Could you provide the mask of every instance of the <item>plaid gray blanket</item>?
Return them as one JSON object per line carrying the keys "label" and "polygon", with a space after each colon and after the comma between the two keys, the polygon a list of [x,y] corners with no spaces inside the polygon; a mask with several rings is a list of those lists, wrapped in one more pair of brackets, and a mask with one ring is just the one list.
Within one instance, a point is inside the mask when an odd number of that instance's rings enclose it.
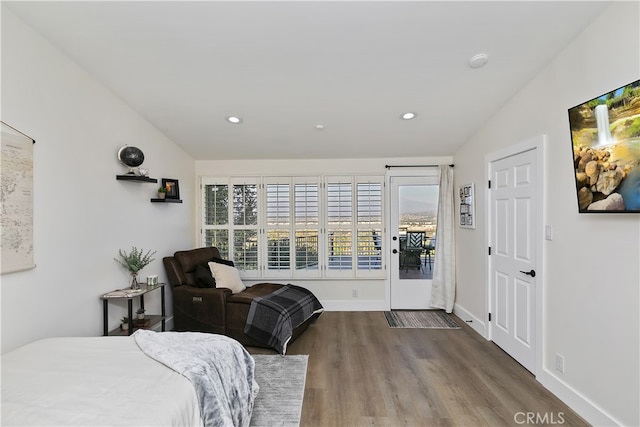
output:
{"label": "plaid gray blanket", "polygon": [[325,310],[321,304],[312,292],[304,288],[288,284],[283,287],[264,297],[257,297],[251,302],[248,318],[244,330],[247,335],[264,344],[273,348],[281,354],[285,355],[288,342],[292,336],[294,329],[313,316],[317,317]]}

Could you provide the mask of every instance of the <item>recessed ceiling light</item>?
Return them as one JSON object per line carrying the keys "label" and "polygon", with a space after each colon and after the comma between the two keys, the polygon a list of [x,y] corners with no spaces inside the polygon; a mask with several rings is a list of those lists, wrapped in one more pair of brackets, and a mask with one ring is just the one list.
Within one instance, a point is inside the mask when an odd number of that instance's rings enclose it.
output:
{"label": "recessed ceiling light", "polygon": [[417,113],[411,112],[405,112],[407,113],[403,113],[400,117],[404,120],[410,120],[416,117],[417,115]]}
{"label": "recessed ceiling light", "polygon": [[242,123],[242,119],[240,117],[234,116],[230,116],[226,118],[227,121],[234,124],[238,124]]}
{"label": "recessed ceiling light", "polygon": [[473,68],[480,68],[484,66],[488,61],[488,55],[484,53],[480,53],[475,55],[470,58],[469,63],[470,67]]}
{"label": "recessed ceiling light", "polygon": [[315,126],[315,129],[320,130],[324,130],[324,126],[325,125],[319,124]]}

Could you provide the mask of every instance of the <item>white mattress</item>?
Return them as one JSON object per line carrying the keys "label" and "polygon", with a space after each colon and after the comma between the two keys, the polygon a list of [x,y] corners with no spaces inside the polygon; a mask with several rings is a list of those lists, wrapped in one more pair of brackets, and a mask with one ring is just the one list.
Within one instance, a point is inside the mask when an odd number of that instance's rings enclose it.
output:
{"label": "white mattress", "polygon": [[188,379],[145,355],[138,347],[132,337],[86,337],[82,338],[56,338],[37,341],[10,352],[2,356],[2,395],[1,420],[3,426],[202,426],[198,401],[194,388]]}

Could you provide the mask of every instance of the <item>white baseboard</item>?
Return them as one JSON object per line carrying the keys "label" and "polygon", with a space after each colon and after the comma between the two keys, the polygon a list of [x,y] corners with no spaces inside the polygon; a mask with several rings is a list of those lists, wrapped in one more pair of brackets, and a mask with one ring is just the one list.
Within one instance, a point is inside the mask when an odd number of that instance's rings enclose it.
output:
{"label": "white baseboard", "polygon": [[325,311],[387,311],[388,309],[385,300],[330,300],[326,301],[321,301]]}
{"label": "white baseboard", "polygon": [[480,319],[476,317],[469,312],[458,304],[454,304],[454,308],[453,313],[461,319],[468,325],[473,329],[480,335],[486,339],[487,339],[487,332],[485,323]]}
{"label": "white baseboard", "polygon": [[[552,372],[542,368],[542,371],[536,375],[536,380],[583,418],[592,425],[597,426],[619,426],[623,424],[609,415],[599,407],[563,381]],[[453,312],[461,319],[465,321],[469,326],[486,339],[488,339],[488,332],[485,322],[480,320],[458,304],[455,304]]]}
{"label": "white baseboard", "polygon": [[547,389],[593,426],[621,426],[623,424],[612,417],[587,398],[581,394],[554,374],[546,369],[542,369],[542,372],[537,375],[536,379]]}

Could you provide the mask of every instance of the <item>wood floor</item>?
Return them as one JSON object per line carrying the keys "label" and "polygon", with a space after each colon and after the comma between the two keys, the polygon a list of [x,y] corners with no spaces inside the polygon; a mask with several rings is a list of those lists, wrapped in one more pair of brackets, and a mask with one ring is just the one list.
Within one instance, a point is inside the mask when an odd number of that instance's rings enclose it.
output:
{"label": "wood floor", "polygon": [[[389,329],[382,312],[325,312],[300,338],[290,345],[287,354],[309,354],[309,360],[301,422],[301,426],[497,426],[544,425],[584,426],[588,424],[538,383],[532,375],[495,345],[481,337],[454,315],[462,329],[437,330],[433,329]],[[250,348],[251,353],[276,353],[269,350]]]}

